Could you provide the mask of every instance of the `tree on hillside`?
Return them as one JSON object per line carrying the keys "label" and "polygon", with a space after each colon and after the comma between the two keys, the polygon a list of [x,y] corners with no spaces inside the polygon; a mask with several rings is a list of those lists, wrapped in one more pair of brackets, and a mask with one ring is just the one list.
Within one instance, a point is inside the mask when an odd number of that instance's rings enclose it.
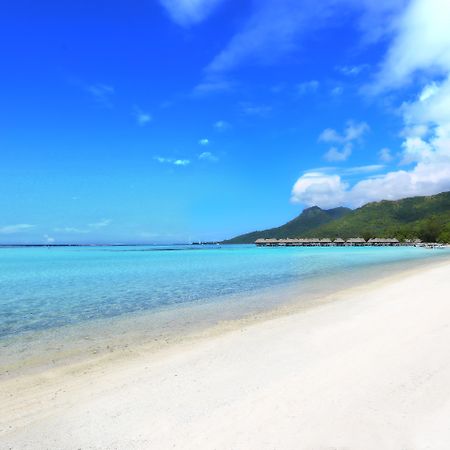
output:
{"label": "tree on hillside", "polygon": [[420,239],[425,242],[436,242],[443,230],[443,227],[439,220],[434,216],[429,217],[431,218],[426,219],[424,223],[420,229],[419,234]]}

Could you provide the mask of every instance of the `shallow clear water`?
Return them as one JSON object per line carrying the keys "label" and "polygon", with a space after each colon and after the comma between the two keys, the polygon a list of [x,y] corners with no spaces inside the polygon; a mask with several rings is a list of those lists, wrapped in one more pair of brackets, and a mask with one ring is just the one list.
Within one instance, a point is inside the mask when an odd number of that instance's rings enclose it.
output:
{"label": "shallow clear water", "polygon": [[158,311],[179,305],[196,304],[213,299],[217,302],[231,298],[229,294],[246,293],[284,284],[317,279],[319,284],[322,276],[348,274],[372,266],[404,261],[420,260],[450,255],[447,250],[430,250],[406,247],[386,248],[257,248],[253,246],[185,246],[161,247],[142,246],[138,247],[72,247],[50,248],[0,248],[0,337],[12,336],[28,331],[44,330],[70,324],[85,323],[94,319],[117,317],[131,313]]}

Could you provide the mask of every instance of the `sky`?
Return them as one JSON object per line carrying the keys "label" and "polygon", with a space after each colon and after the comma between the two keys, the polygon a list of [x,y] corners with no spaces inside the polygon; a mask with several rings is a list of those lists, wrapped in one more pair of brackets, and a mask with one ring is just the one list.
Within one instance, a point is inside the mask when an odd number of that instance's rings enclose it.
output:
{"label": "sky", "polygon": [[18,0],[3,6],[0,18],[0,53],[3,61],[0,76],[0,243],[168,243],[219,240],[250,231],[280,225],[310,206],[356,208],[370,201],[434,194],[450,189],[450,0],[136,0],[129,2],[86,1],[70,2]]}

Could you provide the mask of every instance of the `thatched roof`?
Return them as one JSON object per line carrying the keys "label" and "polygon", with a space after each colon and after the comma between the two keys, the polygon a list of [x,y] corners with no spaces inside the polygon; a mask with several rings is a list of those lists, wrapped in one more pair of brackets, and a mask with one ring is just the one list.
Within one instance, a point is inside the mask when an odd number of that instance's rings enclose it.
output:
{"label": "thatched roof", "polygon": [[399,241],[395,238],[373,238],[369,239],[368,243],[399,243]]}
{"label": "thatched roof", "polygon": [[364,243],[366,242],[365,239],[358,237],[356,238],[351,238],[347,239],[346,243]]}

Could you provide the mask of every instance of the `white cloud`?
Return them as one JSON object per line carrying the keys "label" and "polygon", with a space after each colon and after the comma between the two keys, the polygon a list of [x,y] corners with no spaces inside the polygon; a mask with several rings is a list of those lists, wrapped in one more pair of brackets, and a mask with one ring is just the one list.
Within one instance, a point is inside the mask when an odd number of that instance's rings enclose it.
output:
{"label": "white cloud", "polygon": [[154,158],[157,162],[162,163],[172,163],[173,161],[173,159],[169,158],[167,158],[159,156],[155,156]]}
{"label": "white cloud", "polygon": [[205,146],[209,145],[209,139],[205,138],[203,138],[198,141],[199,145]]}
{"label": "white cloud", "polygon": [[223,0],[160,0],[161,5],[166,9],[173,21],[182,26],[187,26],[199,23],[206,19],[214,10],[217,7],[221,4]]}
{"label": "white cloud", "polygon": [[309,81],[308,81],[297,84],[296,89],[298,95],[305,95],[307,94],[316,92],[319,86],[319,82],[316,80],[311,80]]}
{"label": "white cloud", "polygon": [[216,55],[207,68],[208,73],[221,73],[229,71],[242,64],[253,62],[267,64],[277,60],[282,56],[295,50],[298,38],[307,31],[321,26],[326,21],[334,7],[334,2],[330,0],[318,2],[311,0],[305,0],[301,2],[297,0],[262,0],[253,3],[253,8],[249,18],[242,27],[231,39],[224,49]]}
{"label": "white cloud", "polygon": [[363,72],[364,71],[370,67],[366,64],[360,64],[362,65],[346,66],[338,66],[336,69],[342,74],[346,76],[356,76]]}
{"label": "white cloud", "polygon": [[399,88],[412,81],[413,77],[420,72],[433,77],[437,75],[447,76],[450,70],[450,2],[446,0],[412,0],[408,4],[404,12],[393,24],[395,36],[393,42],[388,51],[372,89],[376,93],[386,89]]}
{"label": "white cloud", "polygon": [[89,92],[96,102],[103,106],[108,108],[112,107],[112,97],[116,91],[113,86],[101,83],[94,84],[85,86],[86,91]]}
{"label": "white cloud", "polygon": [[357,123],[358,122],[349,121],[345,129],[345,135],[344,133],[345,142],[350,142],[356,140],[360,140],[370,129],[370,128],[367,123],[363,122]]}
{"label": "white cloud", "polygon": [[147,112],[145,112],[140,108],[136,105],[133,109],[134,115],[136,119],[138,125],[143,126],[144,126],[151,122],[153,119],[152,115]]}
{"label": "white cloud", "polygon": [[55,242],[56,240],[56,239],[52,237],[47,234],[43,234],[45,235],[43,237],[46,243],[51,244]]}
{"label": "white cloud", "polygon": [[216,130],[221,132],[224,131],[225,131],[232,127],[231,126],[227,121],[221,120],[217,120],[213,125]]}
{"label": "white cloud", "polygon": [[[301,0],[260,0],[252,2],[252,9],[250,15],[226,45],[212,60],[206,69],[207,76],[223,74],[232,70],[241,65],[258,63],[264,65],[272,64],[287,54],[295,52],[301,45],[303,36],[336,21],[342,15],[350,10],[359,18],[359,29],[366,42],[372,42],[392,31],[389,25],[405,5],[407,0]],[[337,89],[335,94],[343,93]]]}
{"label": "white cloud", "polygon": [[438,85],[434,81],[427,85],[426,85],[422,91],[419,96],[419,100],[420,102],[424,102],[437,93],[439,89]]}
{"label": "white cloud", "polygon": [[385,168],[385,165],[379,164],[374,164],[370,165],[358,166],[343,167],[331,166],[327,166],[316,168],[310,169],[305,173],[319,173],[323,175],[327,174],[344,176],[366,174],[375,172],[379,172]]}
{"label": "white cloud", "polygon": [[415,100],[403,104],[400,110],[403,115],[404,127],[401,134],[404,138],[401,155],[401,164],[414,164],[411,169],[388,173],[382,180],[369,180],[362,182],[362,187],[369,188],[379,196],[391,196],[422,195],[433,194],[450,189],[450,32],[450,5],[449,1],[433,0],[414,0],[409,5],[406,11],[399,21],[395,31],[396,35],[384,61],[373,88],[376,93],[389,89],[403,88],[416,78],[416,84],[422,84]]}
{"label": "white cloud", "polygon": [[[377,201],[383,199],[394,200],[410,196],[430,195],[450,190],[450,112],[440,105],[450,104],[450,81],[446,80],[439,87],[433,95],[424,99],[419,95],[417,101],[405,106],[405,119],[408,129],[408,134],[402,145],[402,164],[414,164],[410,170],[397,170],[364,179],[351,186],[340,175],[327,173],[306,174],[300,177],[295,184],[292,193],[291,201],[308,205],[315,204],[326,207],[342,205],[356,207],[371,201]],[[426,129],[430,130],[424,137],[422,124],[424,120]],[[328,189],[328,195],[324,196],[324,186],[330,186],[334,189]],[[419,135],[415,136],[410,133],[413,129],[418,129]]]}
{"label": "white cloud", "polygon": [[345,144],[341,150],[335,147],[331,147],[324,155],[324,159],[330,162],[335,162],[344,161],[348,159],[352,152],[352,148],[351,144]]}
{"label": "white cloud", "polygon": [[212,162],[216,162],[218,161],[218,157],[214,154],[210,152],[203,152],[197,157],[201,160],[204,160]]}
{"label": "white cloud", "polygon": [[364,122],[359,122],[348,121],[343,133],[339,133],[335,129],[329,128],[325,129],[319,136],[318,140],[321,142],[338,144],[342,147],[339,148],[335,146],[331,147],[324,155],[324,159],[331,162],[346,161],[352,153],[354,143],[361,141],[362,137],[370,130],[369,126]]}
{"label": "white cloud", "polygon": [[365,174],[374,172],[378,172],[385,168],[385,166],[380,164],[372,164],[374,165],[357,166],[353,167],[344,168],[340,171],[344,174],[349,175]]}
{"label": "white cloud", "polygon": [[345,142],[345,137],[340,135],[335,129],[329,128],[325,128],[319,136],[318,140],[322,142],[331,143],[341,143]]}
{"label": "white cloud", "polygon": [[[409,57],[408,64],[404,61],[399,62],[404,65],[402,69],[392,68],[393,73],[384,79],[392,89],[399,83],[403,86],[419,71],[428,72],[427,76],[421,75],[425,81],[414,100],[403,104],[400,110],[403,115],[404,127],[400,135],[404,137],[401,147],[400,164],[413,165],[408,169],[391,171],[380,175],[368,177],[357,182],[352,186],[340,175],[330,173],[306,174],[299,178],[293,188],[291,201],[307,205],[318,204],[326,207],[342,205],[359,206],[365,203],[383,199],[394,200],[410,196],[429,195],[450,190],[450,107],[450,64],[445,78],[437,77],[432,69],[437,66],[443,67],[443,56],[446,52],[441,42],[435,46],[442,51],[437,57],[435,48],[430,48],[430,55],[436,56],[436,65],[427,68],[422,62],[429,59],[423,55],[413,56],[417,43],[417,39],[413,39],[407,26],[408,50],[403,36],[398,37],[394,42],[394,50],[400,41]],[[342,141],[347,133],[341,134],[328,130],[321,138],[326,141]],[[382,149],[378,155],[387,162],[392,156],[389,149]],[[423,25],[425,34],[431,33],[432,24],[423,24],[423,18],[414,17]],[[361,133],[354,129],[349,135],[357,136]],[[434,14],[428,14],[428,19],[434,20]],[[416,8],[420,1],[416,1],[411,4]],[[443,42],[447,42],[447,35],[442,37]],[[424,40],[430,42],[431,37],[427,36]],[[450,51],[450,41],[447,47]],[[440,29],[439,22],[436,27]]]}
{"label": "white cloud", "polygon": [[191,161],[188,159],[179,159],[163,157],[159,156],[155,156],[154,159],[158,162],[164,164],[171,164],[177,166],[184,166],[189,165]]}
{"label": "white cloud", "polygon": [[388,163],[388,162],[392,161],[393,157],[390,149],[388,148],[383,148],[378,152],[378,156],[381,161]]}
{"label": "white cloud", "polygon": [[175,159],[177,160],[173,161],[173,164],[179,166],[185,166],[190,164],[190,160],[186,159]]}
{"label": "white cloud", "polygon": [[300,203],[307,206],[315,205],[326,208],[342,206],[358,207],[371,201],[388,200],[396,200],[410,196],[425,195],[430,195],[445,191],[450,190],[450,161],[443,165],[440,161],[425,163],[420,163],[411,171],[399,170],[361,180],[352,187],[338,175],[315,173],[307,173],[299,178],[292,189],[291,202]]}
{"label": "white cloud", "polygon": [[431,157],[433,153],[433,150],[429,143],[425,141],[419,137],[408,137],[402,144],[403,151],[402,156],[401,164],[405,164],[404,165],[421,161],[424,157]]}
{"label": "white cloud", "polygon": [[0,227],[0,234],[12,234],[24,232],[31,229],[35,227],[35,225],[27,224],[16,224],[12,225],[8,225]]}
{"label": "white cloud", "polygon": [[347,184],[343,183],[340,176],[336,175],[328,175],[318,172],[311,172],[305,174],[298,179],[292,190],[291,201],[295,203],[300,203],[306,206],[319,206],[325,208],[331,208],[344,203],[345,191],[347,188]]}

